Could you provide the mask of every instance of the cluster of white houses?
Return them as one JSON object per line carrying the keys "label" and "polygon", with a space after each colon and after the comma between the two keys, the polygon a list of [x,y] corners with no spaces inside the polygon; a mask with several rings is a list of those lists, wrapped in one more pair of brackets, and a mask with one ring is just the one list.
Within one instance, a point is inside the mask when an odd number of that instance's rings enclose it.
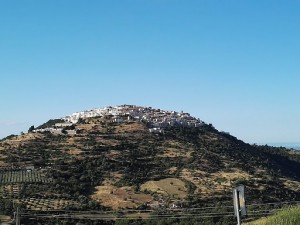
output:
{"label": "cluster of white houses", "polygon": [[57,123],[52,127],[50,127],[38,129],[33,130],[33,132],[41,132],[41,133],[45,132],[49,132],[55,134],[63,134],[63,131],[65,134],[74,135],[75,135],[77,131],[78,130],[72,129],[65,129],[73,125],[73,123],[67,122],[64,123]]}
{"label": "cluster of white houses", "polygon": [[117,122],[122,122],[126,120],[131,120],[131,119],[148,122],[154,127],[158,127],[161,128],[174,125],[189,126],[199,127],[199,126],[203,125],[203,121],[190,116],[190,114],[188,113],[172,111],[166,111],[159,109],[154,109],[150,107],[146,107],[131,105],[122,105],[120,106],[116,106],[112,107],[112,106],[74,113],[69,116],[64,117],[63,119],[68,122],[72,123],[76,123],[81,118],[83,119],[91,117],[98,117],[111,116]]}
{"label": "cluster of white houses", "polygon": [[150,132],[161,132],[163,128],[170,126],[198,127],[204,124],[204,122],[189,115],[189,113],[170,111],[166,111],[158,109],[154,109],[150,107],[146,107],[131,105],[123,105],[119,106],[112,106],[74,113],[68,116],[61,118],[66,122],[64,123],[55,125],[56,128],[46,128],[51,132],[56,133],[56,132],[60,133],[63,128],[71,125],[77,123],[80,119],[84,119],[94,117],[108,117],[112,118],[112,121],[117,122],[131,121],[133,120],[147,122],[150,126]]}

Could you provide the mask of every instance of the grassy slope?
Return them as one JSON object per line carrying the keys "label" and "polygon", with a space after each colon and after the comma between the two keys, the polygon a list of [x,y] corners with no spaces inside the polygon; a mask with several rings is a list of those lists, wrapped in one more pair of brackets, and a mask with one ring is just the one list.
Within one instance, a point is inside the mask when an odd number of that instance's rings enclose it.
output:
{"label": "grassy slope", "polygon": [[297,207],[285,209],[269,217],[265,218],[245,224],[246,225],[299,225],[300,223],[300,206]]}

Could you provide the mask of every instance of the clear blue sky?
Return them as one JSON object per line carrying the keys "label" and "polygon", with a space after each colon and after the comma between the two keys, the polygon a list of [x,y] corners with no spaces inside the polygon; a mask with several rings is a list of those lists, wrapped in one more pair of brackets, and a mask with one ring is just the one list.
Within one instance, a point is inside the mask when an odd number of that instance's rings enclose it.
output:
{"label": "clear blue sky", "polygon": [[0,5],[0,98],[1,102],[0,121],[0,137],[27,131],[30,125],[39,125],[51,118],[58,118],[77,111],[110,105],[131,104],[156,107],[168,110],[184,110],[208,123],[212,123],[217,129],[227,131],[245,141],[252,143],[287,142],[300,142],[300,65],[300,5],[299,1],[257,0],[89,0],[55,0],[1,0]]}

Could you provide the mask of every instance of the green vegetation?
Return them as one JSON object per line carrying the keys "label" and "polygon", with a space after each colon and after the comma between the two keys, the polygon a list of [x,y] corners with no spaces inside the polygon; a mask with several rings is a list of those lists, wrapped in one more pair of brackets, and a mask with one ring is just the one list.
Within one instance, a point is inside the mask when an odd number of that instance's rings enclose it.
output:
{"label": "green vegetation", "polygon": [[29,127],[28,132],[29,133],[33,131],[35,129],[33,125]]}
{"label": "green vegetation", "polygon": [[[104,220],[100,221],[86,220],[66,219],[62,221],[61,219],[53,219],[47,218],[45,219],[41,218],[38,220],[41,224],[46,225],[54,225],[52,224],[59,225],[101,225],[211,225],[215,224],[220,225],[235,225],[237,222],[230,218],[209,218],[197,219],[190,217],[191,218],[179,219],[181,218],[161,219],[156,219],[146,220],[138,219],[136,220],[120,219],[116,221],[106,221]],[[30,220],[25,218],[21,221],[29,225],[37,224]]]}
{"label": "green vegetation", "polygon": [[261,219],[256,221],[250,222],[252,223],[247,223],[247,225],[289,225],[299,225],[300,223],[300,206],[296,206],[298,207],[288,208],[286,208],[281,211],[280,211],[273,215],[266,218]]}
{"label": "green vegetation", "polygon": [[[146,123],[136,122],[113,123],[110,118],[87,118],[77,123],[75,128],[81,131],[74,135],[63,135],[48,133],[37,133],[26,134],[21,137],[12,136],[0,141],[1,154],[0,161],[4,167],[0,172],[0,196],[14,200],[18,199],[27,209],[36,210],[71,210],[102,210],[106,211],[119,206],[126,205],[121,210],[131,208],[152,210],[151,215],[163,214],[165,209],[172,207],[189,208],[224,205],[231,207],[232,203],[231,186],[242,184],[246,186],[246,200],[257,203],[300,200],[300,176],[299,172],[300,164],[300,157],[296,152],[281,148],[275,148],[268,146],[249,145],[226,133],[217,131],[212,125],[205,125],[201,127],[169,127],[164,129],[164,133],[150,133]],[[191,224],[235,224],[233,218],[220,218],[194,219],[177,218],[154,220],[122,220],[125,213],[116,221],[116,225],[127,224],[145,225],[156,224],[176,224],[180,225]],[[51,220],[51,223],[42,218],[31,223],[52,224],[113,224],[113,221],[101,222],[77,219]],[[107,191],[112,205],[102,203],[100,198],[92,198],[98,190]],[[62,120],[50,120],[41,127],[52,126]],[[34,165],[36,169],[28,172],[24,169],[26,165]],[[145,200],[137,199],[137,195]],[[13,170],[9,168],[18,168]],[[114,187],[110,189],[105,187]]]}
{"label": "green vegetation", "polygon": [[64,123],[65,121],[61,119],[50,119],[50,120],[43,124],[37,127],[36,129],[45,129],[45,128],[54,126],[56,123]]}

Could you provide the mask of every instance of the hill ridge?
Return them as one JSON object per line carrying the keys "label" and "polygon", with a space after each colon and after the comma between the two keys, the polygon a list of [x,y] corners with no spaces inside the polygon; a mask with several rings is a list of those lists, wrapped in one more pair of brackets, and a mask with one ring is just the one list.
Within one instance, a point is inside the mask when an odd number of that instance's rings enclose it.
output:
{"label": "hill ridge", "polygon": [[[28,208],[32,210],[44,209],[64,209],[73,208],[77,210],[86,209],[90,210],[110,208],[116,210],[129,208],[134,209],[144,208],[154,210],[169,207],[199,207],[210,204],[232,204],[231,186],[243,184],[246,188],[246,200],[252,204],[288,200],[296,201],[300,200],[300,153],[286,148],[276,148],[269,146],[250,145],[227,133],[218,131],[210,124],[203,123],[199,126],[188,126],[177,124],[162,127],[163,132],[151,132],[155,127],[146,120],[125,115],[106,115],[81,118],[71,123],[63,119],[51,120],[46,123],[45,128],[59,129],[63,132],[32,132],[16,136],[10,136],[0,141],[0,188],[3,196],[20,201]],[[185,113],[186,118],[191,116]],[[26,172],[31,170],[35,172]]]}
{"label": "hill ridge", "polygon": [[[107,117],[111,118],[113,122],[138,121],[147,123],[151,132],[162,132],[164,128],[171,126],[195,127],[199,127],[206,124],[198,118],[193,117],[188,113],[182,111],[180,112],[157,109],[151,107],[147,107],[132,105],[125,105],[113,106],[109,106],[101,108],[97,108],[73,113],[71,115],[65,116],[55,122],[49,123],[50,127],[43,126],[33,130],[33,132],[43,132],[48,131],[56,133],[61,132],[63,127],[69,127],[81,120],[90,118],[99,117]],[[50,128],[55,127],[59,129]]]}

